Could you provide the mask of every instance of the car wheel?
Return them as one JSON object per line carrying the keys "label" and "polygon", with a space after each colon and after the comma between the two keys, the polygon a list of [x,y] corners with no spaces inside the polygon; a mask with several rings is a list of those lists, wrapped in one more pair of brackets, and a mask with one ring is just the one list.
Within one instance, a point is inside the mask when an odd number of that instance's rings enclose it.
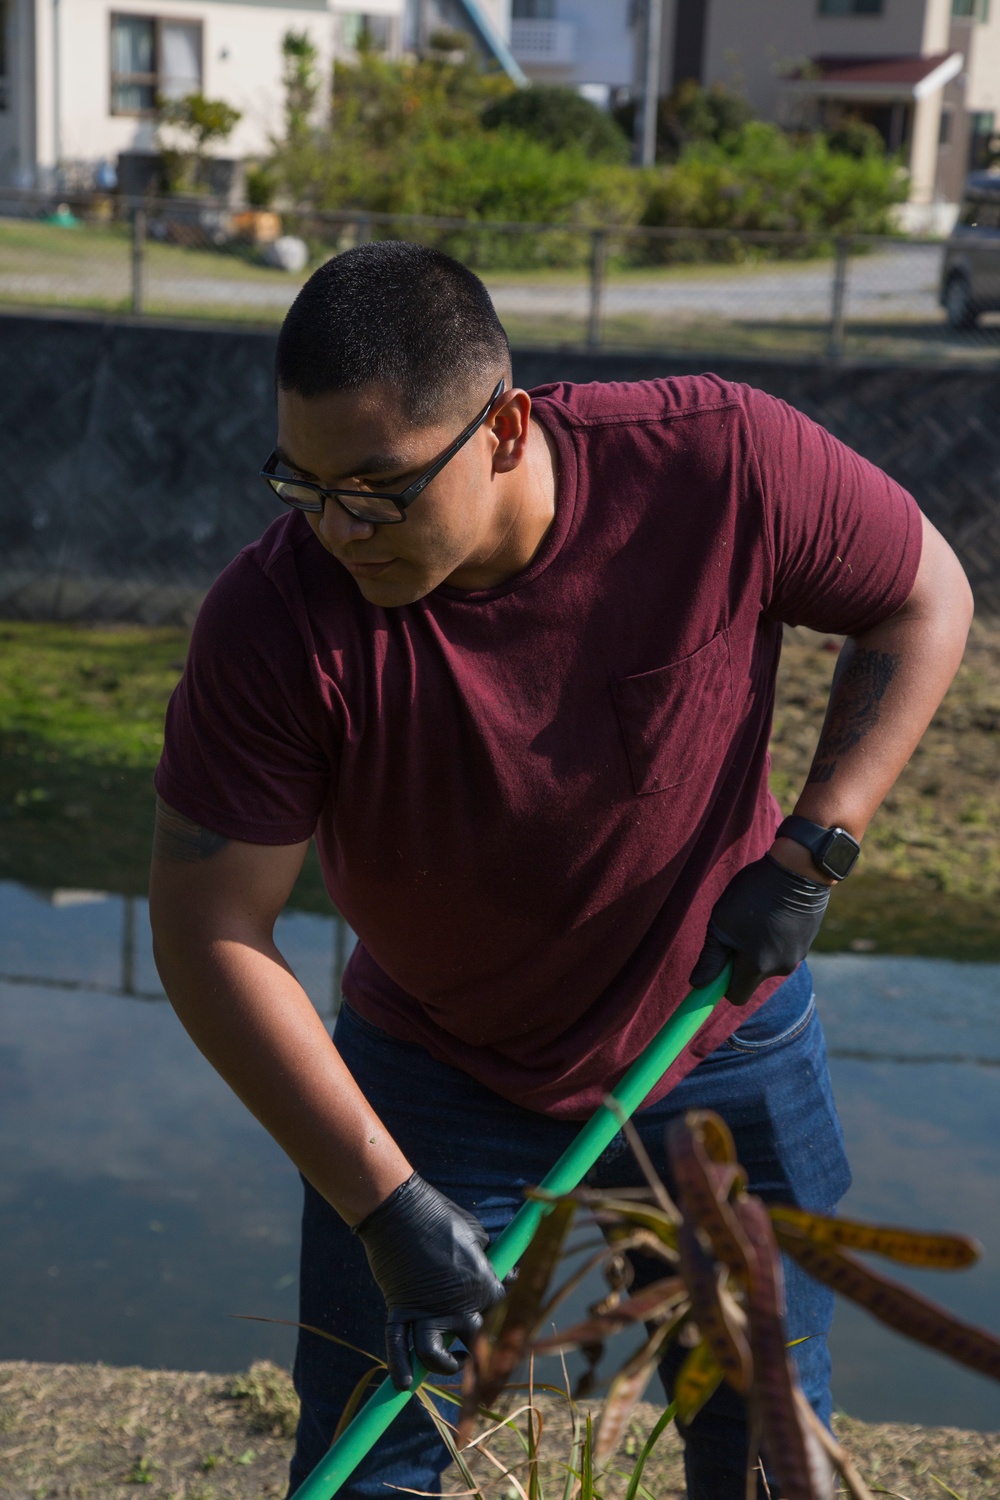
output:
{"label": "car wheel", "polygon": [[963,275],[955,275],[948,282],[944,297],[944,308],[949,326],[956,330],[967,330],[973,328],[978,320],[979,310],[973,300],[969,283]]}

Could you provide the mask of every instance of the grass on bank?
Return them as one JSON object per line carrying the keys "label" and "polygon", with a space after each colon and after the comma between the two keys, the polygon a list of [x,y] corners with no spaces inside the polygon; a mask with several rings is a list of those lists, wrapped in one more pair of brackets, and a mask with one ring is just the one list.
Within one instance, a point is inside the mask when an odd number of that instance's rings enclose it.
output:
{"label": "grass on bank", "polygon": [[[153,804],[151,773],[158,759],[166,701],[182,670],[187,641],[185,631],[134,626],[98,627],[0,622],[0,877],[46,888],[71,886],[145,894]],[[1000,937],[995,914],[1000,885],[1000,846],[994,832],[1000,821],[1000,627],[976,625],[960,674],[911,762],[869,831],[860,870],[836,892],[817,947],[833,952],[850,948],[971,959],[1000,959]],[[782,807],[789,810],[805,776],[820,726],[838,643],[789,631],[783,655],[772,749],[773,785]],[[311,856],[291,902],[301,910],[329,911],[315,856]]]}
{"label": "grass on bank", "polygon": [[[47,889],[66,887],[109,890],[134,895],[146,894],[155,796],[151,778],[160,754],[165,706],[183,668],[188,639],[186,630],[135,626],[74,627],[66,625],[0,622],[0,877]],[[291,902],[300,909],[323,912],[331,909],[312,850]]]}

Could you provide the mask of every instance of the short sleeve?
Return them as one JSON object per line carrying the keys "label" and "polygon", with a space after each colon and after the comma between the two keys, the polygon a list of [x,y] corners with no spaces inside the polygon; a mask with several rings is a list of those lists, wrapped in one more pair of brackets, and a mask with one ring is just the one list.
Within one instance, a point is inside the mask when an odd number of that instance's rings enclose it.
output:
{"label": "short sleeve", "polygon": [[841,634],[857,634],[887,619],[904,604],[914,584],[921,554],[922,526],[914,498],[889,476],[793,407],[760,391],[744,388],[744,397],[760,481],[773,571],[762,607],[767,616],[785,623]]}
{"label": "short sleeve", "polygon": [[330,756],[311,720],[317,700],[305,647],[278,592],[253,559],[241,553],[216,581],[199,612],[182,678],[168,705],[163,753],[154,778],[157,792],[169,805],[201,825],[228,838],[269,845],[293,844],[311,836],[327,795],[331,772]]}

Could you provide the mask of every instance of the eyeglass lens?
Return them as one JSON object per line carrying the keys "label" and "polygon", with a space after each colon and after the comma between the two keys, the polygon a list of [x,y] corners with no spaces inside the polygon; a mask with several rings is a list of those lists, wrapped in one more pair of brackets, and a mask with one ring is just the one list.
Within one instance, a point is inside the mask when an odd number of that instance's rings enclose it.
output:
{"label": "eyeglass lens", "polygon": [[[379,495],[368,495],[361,491],[352,491],[337,497],[349,512],[358,518],[378,522],[397,522],[400,518],[399,510],[394,502]],[[324,500],[314,491],[289,481],[275,479],[270,482],[272,488],[282,501],[295,508],[313,513],[322,513]]]}

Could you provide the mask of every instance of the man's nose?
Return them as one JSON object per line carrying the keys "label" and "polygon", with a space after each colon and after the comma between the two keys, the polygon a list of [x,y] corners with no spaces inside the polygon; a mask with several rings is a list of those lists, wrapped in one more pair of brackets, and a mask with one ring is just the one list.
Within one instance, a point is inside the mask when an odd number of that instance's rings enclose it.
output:
{"label": "man's nose", "polygon": [[352,542],[366,540],[374,534],[375,524],[352,515],[333,497],[327,497],[319,524],[319,528],[325,542],[333,548],[342,547]]}

